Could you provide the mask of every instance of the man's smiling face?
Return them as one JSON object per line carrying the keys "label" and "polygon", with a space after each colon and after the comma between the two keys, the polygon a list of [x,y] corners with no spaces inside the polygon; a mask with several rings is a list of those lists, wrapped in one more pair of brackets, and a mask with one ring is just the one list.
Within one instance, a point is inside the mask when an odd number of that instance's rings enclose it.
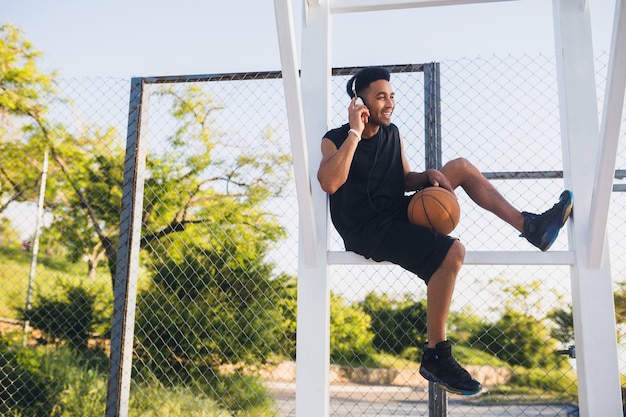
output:
{"label": "man's smiling face", "polygon": [[390,82],[386,80],[378,80],[371,83],[368,88],[361,92],[361,95],[370,112],[368,124],[375,125],[389,126],[391,122],[391,116],[395,107],[394,93]]}

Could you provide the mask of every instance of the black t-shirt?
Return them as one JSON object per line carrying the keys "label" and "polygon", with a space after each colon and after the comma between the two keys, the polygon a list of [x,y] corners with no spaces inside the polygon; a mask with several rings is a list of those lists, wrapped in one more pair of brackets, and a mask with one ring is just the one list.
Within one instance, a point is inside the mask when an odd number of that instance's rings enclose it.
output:
{"label": "black t-shirt", "polygon": [[[401,151],[400,135],[397,127],[392,124],[388,126],[381,126],[377,134],[370,138],[364,138],[358,145],[349,172],[347,180],[334,194],[330,195],[330,208],[333,224],[343,239],[346,249],[367,256],[377,247],[379,239],[383,237],[385,225],[392,220],[406,219],[406,206],[404,202],[405,183]],[[326,133],[324,137],[329,139],[339,148],[348,137],[349,123]]]}

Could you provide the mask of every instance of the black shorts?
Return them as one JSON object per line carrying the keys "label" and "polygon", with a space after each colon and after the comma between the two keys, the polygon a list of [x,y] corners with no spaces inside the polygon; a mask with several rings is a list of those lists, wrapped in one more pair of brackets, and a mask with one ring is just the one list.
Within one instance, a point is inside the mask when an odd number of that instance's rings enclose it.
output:
{"label": "black shorts", "polygon": [[411,272],[415,273],[428,284],[431,277],[441,264],[456,239],[410,223],[401,218],[391,222],[386,226],[381,238],[375,249],[370,252],[369,257],[376,261],[388,261],[398,265]]}

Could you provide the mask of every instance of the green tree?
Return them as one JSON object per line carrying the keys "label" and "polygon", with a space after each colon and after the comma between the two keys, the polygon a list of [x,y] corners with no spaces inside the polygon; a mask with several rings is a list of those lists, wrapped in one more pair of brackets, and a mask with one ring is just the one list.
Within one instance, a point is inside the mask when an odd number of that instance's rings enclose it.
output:
{"label": "green tree", "polygon": [[[3,208],[12,201],[31,201],[37,193],[42,155],[46,146],[50,151],[52,172],[48,180],[54,185],[45,192],[47,205],[54,215],[54,224],[47,232],[48,242],[64,246],[71,260],[85,259],[89,265],[88,274],[93,275],[100,262],[105,259],[113,279],[117,258],[117,240],[124,152],[120,133],[110,128],[88,127],[77,133],[70,133],[66,126],[52,126],[46,118],[48,103],[59,98],[53,89],[55,74],[44,74],[38,70],[36,58],[40,55],[15,27],[6,24],[2,29],[0,52],[0,110],[2,118],[0,147],[0,183]],[[223,105],[198,86],[164,89],[157,95],[170,101],[173,119],[179,126],[160,151],[153,150],[148,158],[141,243],[141,248],[150,252],[160,239],[183,230],[191,224],[209,224],[217,214],[212,211],[214,201],[224,199],[230,204],[240,205],[244,214],[248,207],[260,204],[272,195],[278,194],[289,179],[288,155],[280,151],[271,137],[271,131],[260,129],[264,147],[261,153],[247,147],[240,138],[229,138],[228,143],[222,143],[213,123]],[[8,116],[25,117],[29,122],[9,136]],[[215,149],[237,149],[227,156]],[[232,139],[240,142],[238,149],[233,146]]]}
{"label": "green tree", "polygon": [[[174,254],[154,263],[153,285],[138,295],[136,335],[143,361],[151,366],[155,372],[170,373],[181,376],[188,374],[194,375],[203,369],[212,369],[224,362],[229,363],[267,361],[276,355],[293,357],[295,352],[295,280],[287,275],[273,276],[272,265],[265,261],[263,240],[258,235],[252,240],[233,240],[218,247],[213,247],[205,241],[198,239],[199,244],[178,245],[183,241],[192,242],[197,236],[192,233],[194,227],[177,236],[183,239],[173,245],[179,248]],[[246,242],[253,246],[244,249]],[[258,231],[246,230],[254,235]]]}
{"label": "green tree", "polygon": [[98,307],[98,298],[97,294],[85,287],[63,284],[63,293],[56,295],[39,295],[31,309],[21,311],[22,318],[29,321],[30,325],[42,331],[49,342],[54,342],[58,339],[68,341],[72,347],[84,349],[88,347],[88,337],[99,327],[109,325],[109,319]]}
{"label": "green tree", "polygon": [[34,201],[38,192],[43,150],[46,144],[39,140],[28,142],[26,132],[47,129],[45,118],[48,103],[54,96],[55,72],[47,74],[38,69],[37,62],[41,54],[25,37],[20,29],[10,24],[0,25],[0,214],[12,202]]}
{"label": "green tree", "polygon": [[373,335],[370,327],[371,318],[365,312],[362,307],[355,303],[350,305],[339,295],[331,293],[330,308],[330,355],[333,363],[354,365],[359,364],[366,365],[371,363],[370,359],[374,351],[372,344]]}
{"label": "green tree", "polygon": [[[144,190],[144,206],[140,247],[155,256],[163,256],[160,248],[168,246],[164,238],[182,232],[192,225],[208,228],[203,236],[211,236],[210,224],[217,224],[232,229],[245,222],[256,221],[256,226],[262,229],[272,218],[268,213],[259,212],[252,217],[248,216],[251,209],[260,205],[271,196],[280,193],[284,184],[289,180],[288,155],[280,152],[270,136],[261,136],[266,152],[257,153],[245,148],[220,159],[215,156],[221,144],[213,126],[216,113],[223,107],[209,94],[195,85],[179,91],[172,88],[163,90],[160,95],[171,102],[171,112],[178,128],[160,150],[152,150],[147,160],[147,172]],[[119,231],[119,210],[121,206],[123,155],[118,133],[113,130],[91,128],[77,135],[63,134],[52,151],[52,157],[62,174],[66,192],[54,205],[55,220],[51,237],[61,239],[68,248],[73,260],[88,259],[90,274],[94,272],[101,260],[106,259],[110,274],[114,277],[117,258],[117,235]]]}
{"label": "green tree", "polygon": [[563,366],[566,362],[563,358],[555,355],[557,348],[555,339],[551,337],[550,330],[542,305],[544,301],[544,294],[541,289],[541,280],[536,280],[526,283],[516,283],[499,277],[494,279],[494,283],[506,284],[502,287],[498,287],[495,297],[501,297],[500,302],[495,304],[501,306],[500,318],[494,322],[471,323],[475,330],[469,338],[469,344],[481,349],[513,365],[519,365],[527,368],[534,367]]}
{"label": "green tree", "polygon": [[538,367],[544,367],[560,363],[559,358],[554,354],[557,349],[555,340],[551,338],[545,325],[535,318],[516,311],[506,311],[498,321],[487,324],[469,339],[471,344],[513,365],[519,365],[527,368]]}
{"label": "green tree", "polygon": [[399,354],[410,347],[421,347],[427,340],[426,301],[413,301],[408,294],[399,300],[393,300],[388,295],[371,292],[367,294],[361,304],[364,310],[372,319],[372,329],[375,335],[373,342],[375,348],[382,351]]}
{"label": "green tree", "polygon": [[53,92],[53,86],[54,73],[46,74],[40,71],[37,66],[37,59],[42,55],[24,36],[20,29],[10,24],[0,25],[0,107],[3,113],[10,113],[18,115],[28,115],[37,119],[37,114],[43,112],[42,99],[45,94]]}
{"label": "green tree", "polygon": [[551,336],[564,344],[571,343],[574,339],[573,317],[571,307],[567,310],[563,309],[556,309],[548,314],[548,318],[552,320],[556,326],[551,332]]}
{"label": "green tree", "polygon": [[448,338],[459,344],[469,345],[473,336],[484,328],[485,324],[484,318],[476,314],[472,313],[472,311],[466,307],[466,309],[462,311],[454,311],[450,312],[448,320]]}
{"label": "green tree", "polygon": [[[123,161],[124,153],[120,143],[120,134],[114,129],[86,128],[78,133],[70,134],[60,127],[56,131],[57,139],[50,155],[59,171],[52,177],[55,185],[51,191],[46,193],[47,206],[53,220],[42,236],[42,240],[56,255],[66,255],[71,262],[87,262],[87,277],[94,281],[97,267],[104,261],[113,262],[116,258],[116,236],[119,230],[119,212],[121,205],[121,180],[123,173]],[[114,265],[109,264],[109,270],[114,272]]]}

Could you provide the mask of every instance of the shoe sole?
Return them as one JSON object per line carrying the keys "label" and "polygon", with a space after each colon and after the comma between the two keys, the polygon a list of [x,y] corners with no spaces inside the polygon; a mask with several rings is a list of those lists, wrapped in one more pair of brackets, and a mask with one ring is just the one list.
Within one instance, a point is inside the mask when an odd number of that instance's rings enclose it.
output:
{"label": "shoe sole", "polygon": [[[564,225],[571,213],[573,206],[573,193],[570,191],[564,191],[561,195],[561,199],[563,198],[563,194],[566,194],[569,199],[569,203],[565,206],[562,215],[561,221],[559,225],[556,229],[550,229],[544,234],[544,238],[541,243],[542,243],[541,248],[542,251],[547,251],[552,245],[555,242],[560,230]],[[548,236],[552,237],[546,241],[543,240]]]}
{"label": "shoe sole", "polygon": [[438,384],[442,390],[455,394],[466,396],[478,394],[482,391],[482,386],[477,390],[462,390],[448,385],[442,381],[437,377],[433,374],[427,371],[420,369],[419,373],[427,380],[434,383]]}

